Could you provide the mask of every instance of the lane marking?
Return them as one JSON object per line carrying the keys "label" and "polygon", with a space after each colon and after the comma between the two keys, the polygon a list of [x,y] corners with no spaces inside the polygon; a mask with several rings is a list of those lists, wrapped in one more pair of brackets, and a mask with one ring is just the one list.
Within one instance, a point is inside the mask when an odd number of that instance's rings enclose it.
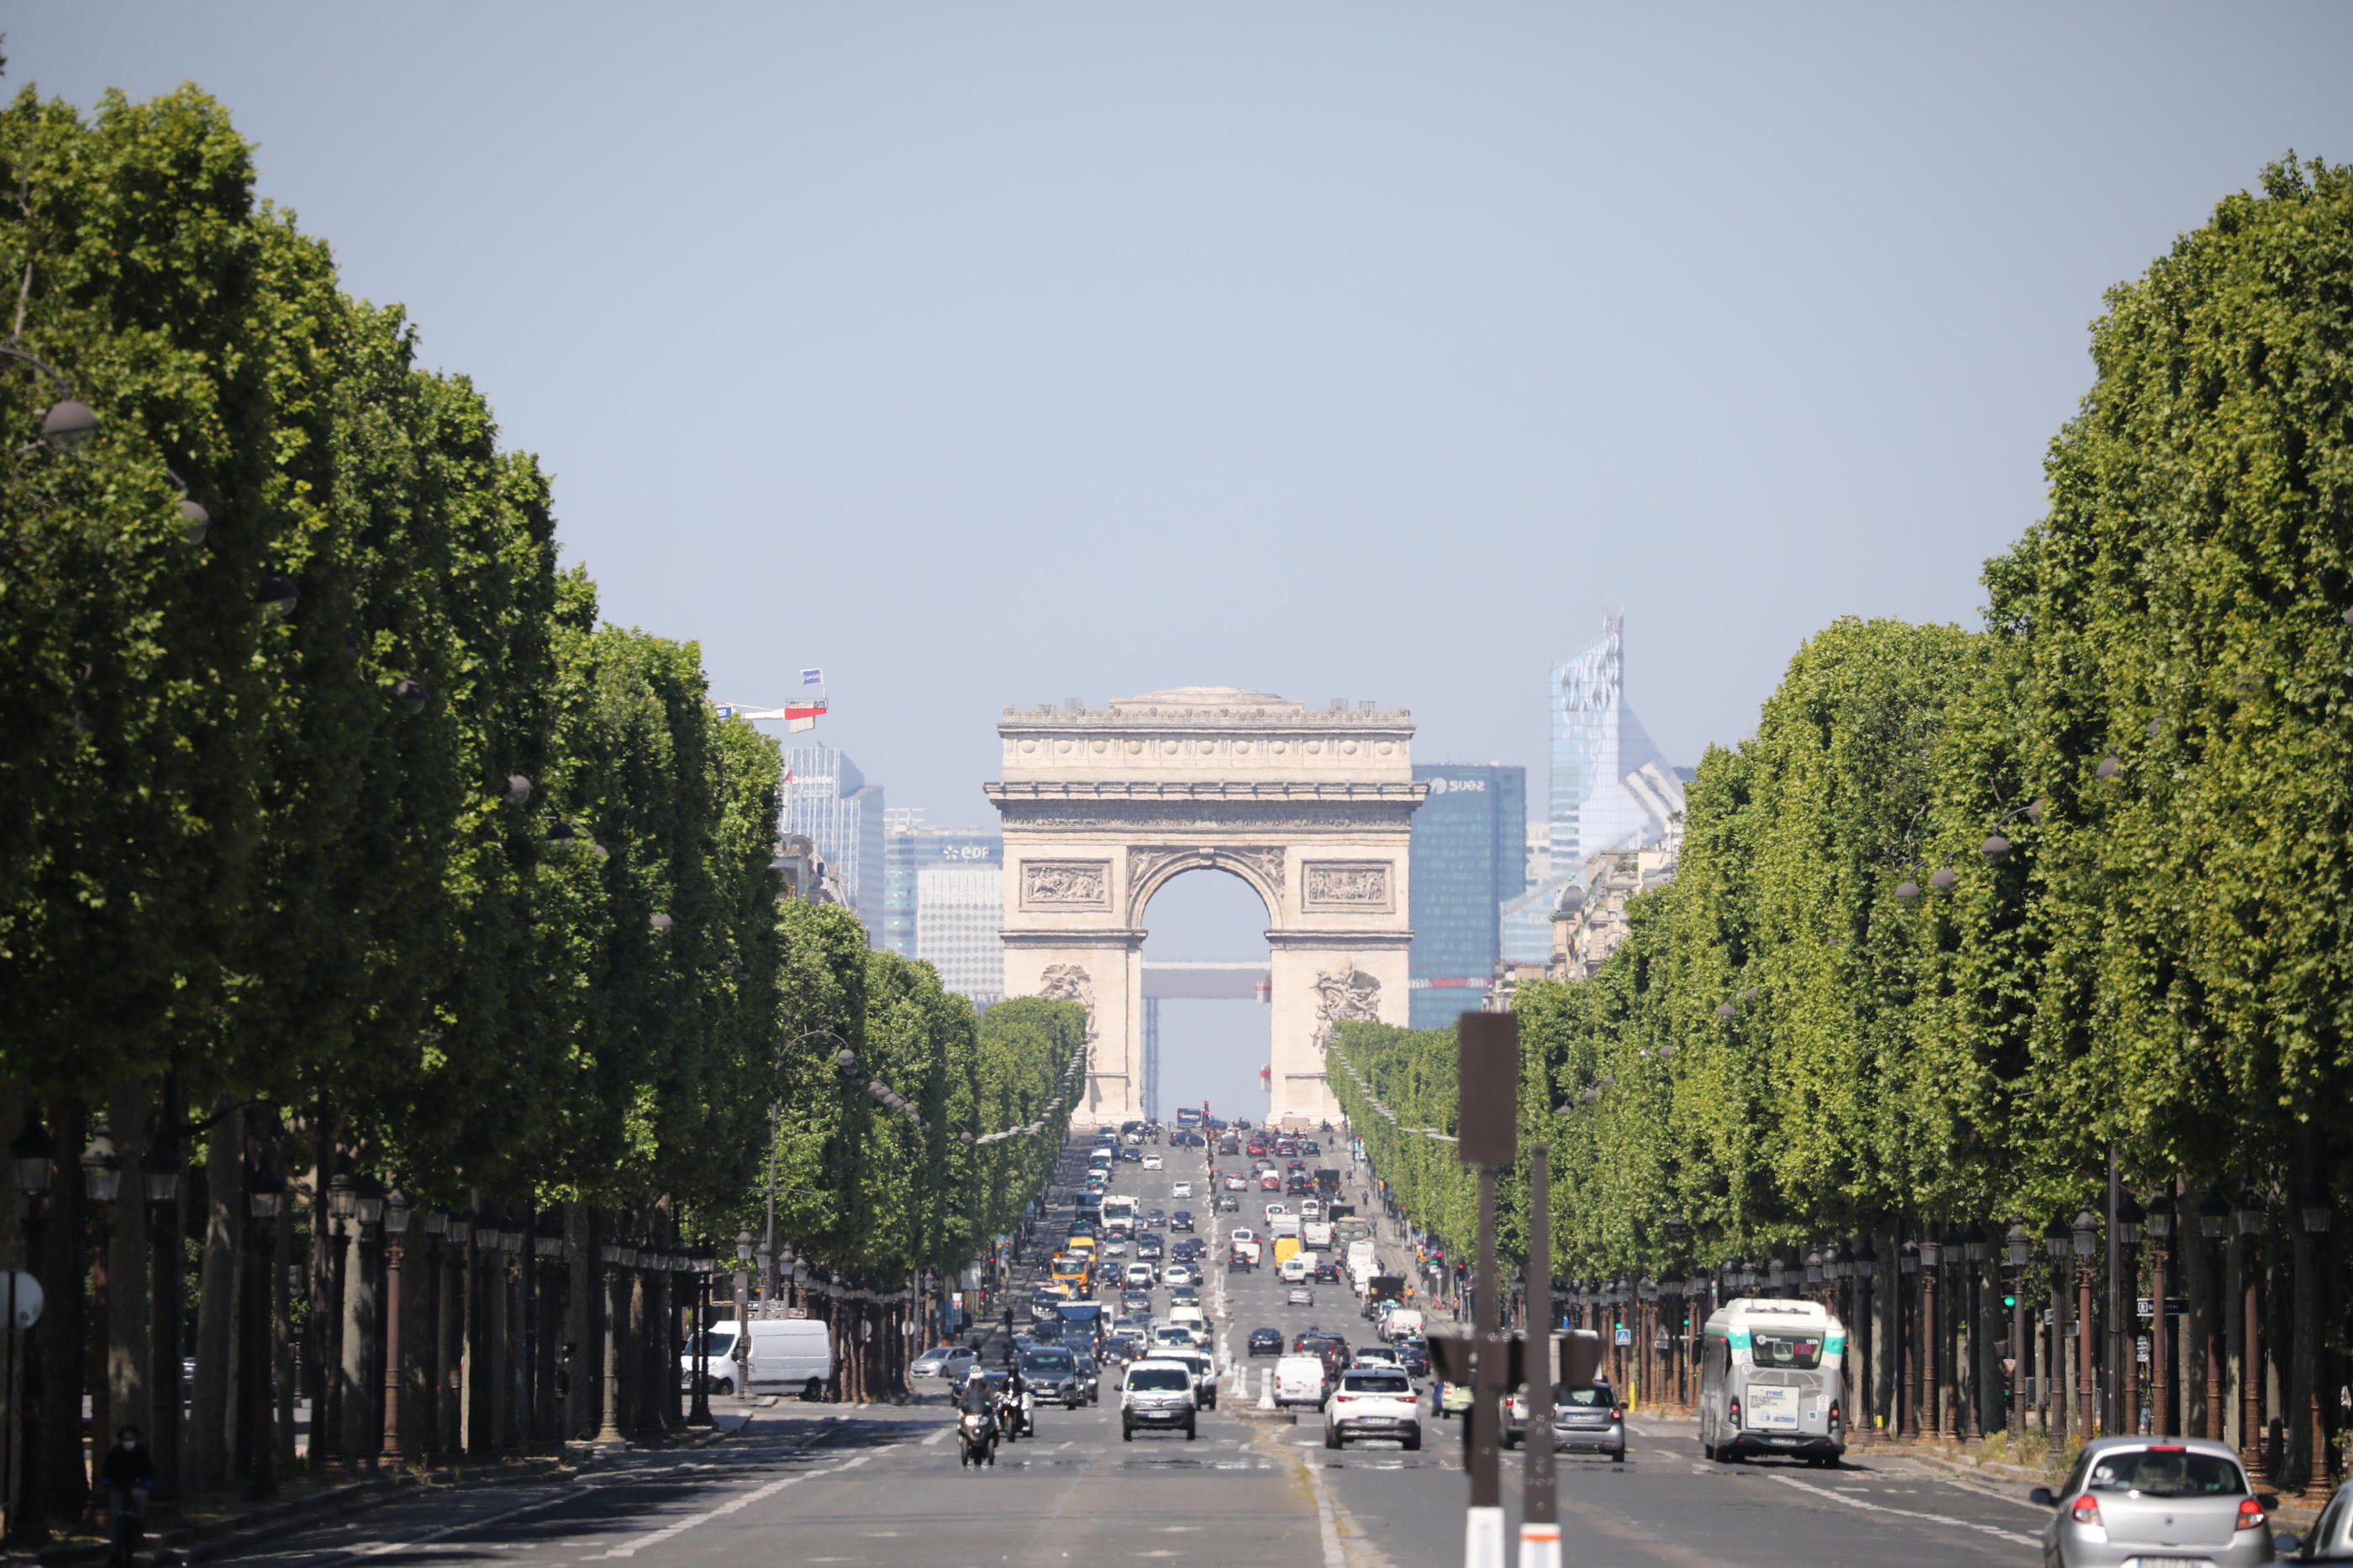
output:
{"label": "lane marking", "polygon": [[2040,1537],[1946,1515],[1917,1510],[1893,1508],[1788,1476],[1772,1475],[1765,1479],[1862,1510],[1908,1518],[1991,1535],[2005,1541],[2039,1547],[2042,1544]]}
{"label": "lane marking", "polygon": [[940,1446],[953,1434],[954,1428],[944,1426],[922,1440],[922,1446],[929,1447]]}
{"label": "lane marking", "polygon": [[733,1513],[810,1479],[830,1479],[866,1465],[874,1457],[903,1446],[894,1443],[877,1447],[827,1470],[805,1472],[782,1478],[735,1496],[711,1509],[641,1535],[628,1543],[592,1555],[607,1559],[628,1559],[648,1547],[661,1544],[698,1526]]}

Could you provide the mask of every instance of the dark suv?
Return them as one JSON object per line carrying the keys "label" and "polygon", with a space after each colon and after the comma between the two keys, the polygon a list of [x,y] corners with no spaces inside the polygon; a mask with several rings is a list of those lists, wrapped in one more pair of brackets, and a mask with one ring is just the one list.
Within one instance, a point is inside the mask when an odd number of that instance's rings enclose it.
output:
{"label": "dark suv", "polygon": [[1194,1219],[1190,1211],[1180,1209],[1173,1212],[1167,1221],[1171,1233],[1192,1234],[1195,1228]]}

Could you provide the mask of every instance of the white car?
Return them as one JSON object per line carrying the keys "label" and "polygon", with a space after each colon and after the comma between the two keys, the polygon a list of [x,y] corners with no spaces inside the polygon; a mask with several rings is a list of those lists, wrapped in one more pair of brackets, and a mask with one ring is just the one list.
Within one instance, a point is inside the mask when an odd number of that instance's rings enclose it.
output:
{"label": "white car", "polygon": [[1172,1199],[1191,1199],[1194,1195],[1193,1184],[1188,1180],[1181,1180],[1175,1183],[1172,1189]]}
{"label": "white car", "polygon": [[1188,1285],[1198,1285],[1200,1277],[1198,1269],[1190,1263],[1179,1262],[1170,1265],[1166,1272],[1164,1282],[1171,1286]]}
{"label": "white car", "polygon": [[1143,1170],[1160,1170],[1164,1168],[1164,1158],[1159,1152],[1150,1152],[1144,1156],[1141,1163]]}
{"label": "white car", "polygon": [[1229,1175],[1223,1179],[1225,1189],[1229,1192],[1238,1193],[1249,1190],[1250,1183],[1245,1179],[1237,1175]]}
{"label": "white car", "polygon": [[1257,1240],[1257,1233],[1248,1226],[1236,1226],[1229,1233],[1230,1240],[1235,1243],[1244,1243]]}
{"label": "white car", "polygon": [[1334,1449],[1343,1448],[1350,1439],[1384,1438],[1400,1441],[1408,1451],[1421,1447],[1419,1413],[1409,1379],[1398,1369],[1351,1369],[1342,1372],[1338,1384],[1325,1405],[1324,1447]]}
{"label": "white car", "polygon": [[1155,1282],[1153,1267],[1149,1263],[1139,1261],[1128,1264],[1124,1272],[1124,1284],[1129,1287],[1149,1289]]}
{"label": "white car", "polygon": [[1272,1202],[1265,1205],[1263,1212],[1266,1218],[1270,1220],[1289,1215],[1291,1211],[1288,1205],[1280,1202]]}

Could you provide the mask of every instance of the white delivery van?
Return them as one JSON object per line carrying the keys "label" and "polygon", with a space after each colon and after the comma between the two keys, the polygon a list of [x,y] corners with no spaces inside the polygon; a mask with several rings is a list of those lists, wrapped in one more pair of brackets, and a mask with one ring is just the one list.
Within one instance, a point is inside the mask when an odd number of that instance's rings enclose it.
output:
{"label": "white delivery van", "polygon": [[1282,1262],[1278,1270],[1279,1279],[1286,1285],[1293,1285],[1304,1282],[1308,1275],[1308,1266],[1305,1256],[1295,1253]]}
{"label": "white delivery van", "polygon": [[[707,1372],[710,1392],[721,1394],[735,1394],[738,1371],[733,1356],[739,1326],[733,1320],[714,1321],[708,1329]],[[693,1334],[688,1335],[680,1358],[681,1387],[688,1392],[692,1391],[697,1349]]]}
{"label": "white delivery van", "polygon": [[1183,1328],[1191,1335],[1196,1345],[1204,1345],[1208,1342],[1208,1331],[1206,1315],[1198,1305],[1181,1304],[1170,1307],[1165,1321],[1169,1325]]}
{"label": "white delivery van", "polygon": [[1420,1338],[1424,1332],[1424,1316],[1421,1310],[1401,1307],[1391,1310],[1380,1324],[1380,1333],[1383,1340],[1394,1342],[1399,1339]]}
{"label": "white delivery van", "polygon": [[1362,1239],[1350,1243],[1345,1257],[1347,1269],[1353,1276],[1365,1277],[1377,1271],[1374,1242],[1368,1239]]}
{"label": "white delivery van", "polygon": [[822,1398],[824,1386],[832,1375],[832,1353],[828,1323],[815,1319],[754,1319],[749,1324],[748,1356],[744,1363],[746,1390],[778,1390],[798,1393],[805,1398]]}
{"label": "white delivery van", "polygon": [[1303,1247],[1315,1251],[1329,1251],[1333,1243],[1333,1226],[1328,1221],[1304,1220],[1302,1225],[1301,1237]]}
{"label": "white delivery van", "polygon": [[1324,1396],[1324,1366],[1322,1358],[1313,1355],[1286,1355],[1278,1360],[1274,1369],[1274,1399],[1278,1407],[1321,1406]]}

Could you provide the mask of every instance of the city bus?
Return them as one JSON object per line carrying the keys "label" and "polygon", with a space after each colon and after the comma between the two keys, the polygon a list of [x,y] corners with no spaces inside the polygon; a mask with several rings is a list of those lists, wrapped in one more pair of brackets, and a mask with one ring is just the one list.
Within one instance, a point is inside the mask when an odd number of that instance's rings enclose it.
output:
{"label": "city bus", "polygon": [[1701,1446],[1709,1459],[1727,1463],[1751,1454],[1786,1454],[1821,1467],[1836,1463],[1845,1449],[1843,1367],[1847,1336],[1842,1323],[1823,1306],[1810,1301],[1740,1298],[1717,1310],[1704,1323],[1698,1420]]}

